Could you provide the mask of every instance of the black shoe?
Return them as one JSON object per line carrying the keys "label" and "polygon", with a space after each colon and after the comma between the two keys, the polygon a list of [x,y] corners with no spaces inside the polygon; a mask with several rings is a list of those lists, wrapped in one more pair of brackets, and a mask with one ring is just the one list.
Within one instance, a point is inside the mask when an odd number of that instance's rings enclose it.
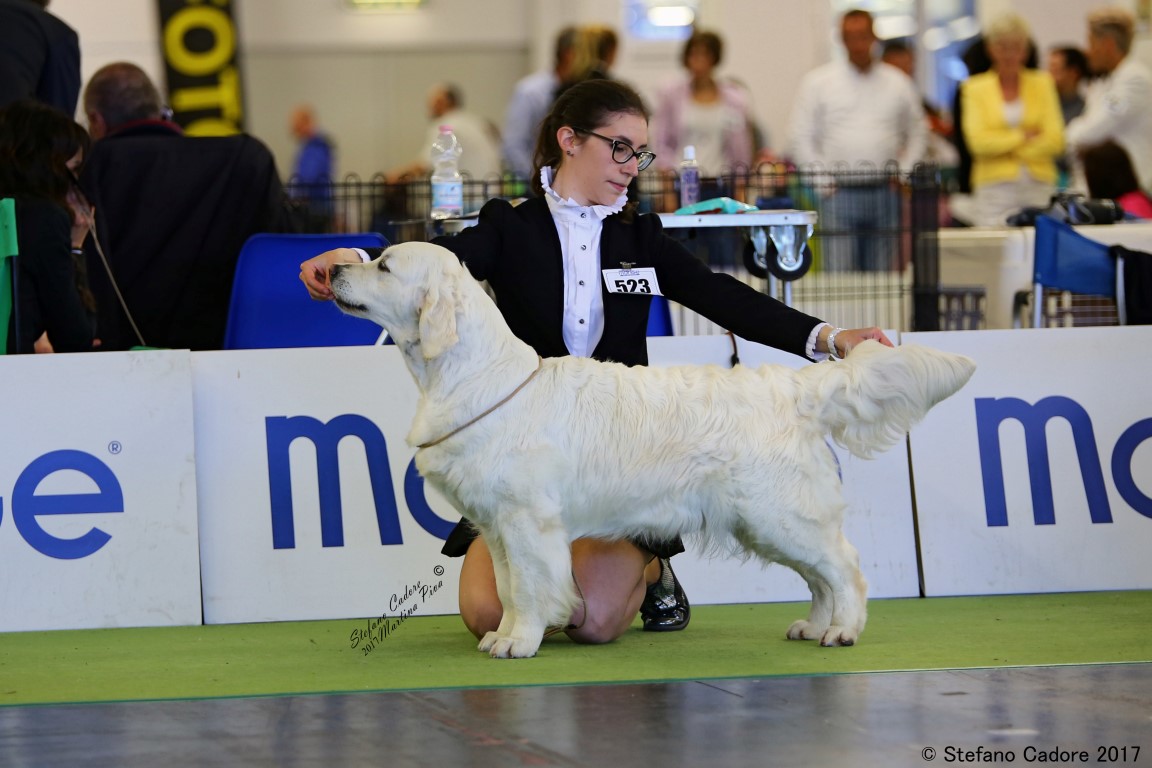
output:
{"label": "black shoe", "polygon": [[643,620],[643,630],[660,632],[677,631],[684,629],[689,623],[691,614],[688,600],[672,569],[668,559],[660,558],[661,575],[658,581],[648,586],[645,598],[639,611]]}

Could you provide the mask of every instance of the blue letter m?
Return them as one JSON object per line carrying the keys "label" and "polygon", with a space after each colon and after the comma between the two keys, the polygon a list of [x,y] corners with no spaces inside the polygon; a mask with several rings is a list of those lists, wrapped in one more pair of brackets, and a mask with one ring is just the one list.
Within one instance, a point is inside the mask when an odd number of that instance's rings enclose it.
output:
{"label": "blue letter m", "polygon": [[266,435],[273,543],[275,549],[295,548],[294,514],[289,449],[294,439],[302,437],[311,441],[316,451],[322,546],[337,547],[344,545],[338,447],[343,438],[353,436],[358,437],[364,446],[379,528],[381,544],[401,544],[402,540],[385,439],[378,427],[366,417],[346,413],[334,418],[326,424],[308,416],[266,418]]}
{"label": "blue letter m", "polygon": [[975,402],[978,440],[988,526],[1008,526],[1008,517],[999,432],[1000,424],[1009,418],[1019,421],[1024,427],[1028,471],[1035,525],[1050,525],[1055,523],[1053,493],[1046,432],[1047,422],[1056,417],[1065,418],[1071,426],[1092,523],[1112,523],[1112,517],[1091,419],[1082,406],[1067,397],[1051,396],[1040,400],[1034,406],[1018,398],[977,398]]}

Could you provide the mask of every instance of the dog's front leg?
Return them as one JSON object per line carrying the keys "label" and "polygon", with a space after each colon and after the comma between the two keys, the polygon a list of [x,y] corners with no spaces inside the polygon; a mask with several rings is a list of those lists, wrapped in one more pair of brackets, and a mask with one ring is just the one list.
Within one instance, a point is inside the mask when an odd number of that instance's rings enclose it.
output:
{"label": "dog's front leg", "polygon": [[[557,512],[542,513],[539,506],[532,510],[519,513],[501,512],[502,521],[493,537],[500,539],[499,547],[507,571],[506,592],[500,595],[505,613],[494,638],[490,632],[481,642],[481,650],[487,650],[494,658],[526,658],[536,654],[548,626],[567,624],[575,601],[575,592],[572,580],[570,544]],[[497,586],[499,591],[501,577],[497,575]]]}
{"label": "dog's front leg", "polygon": [[502,607],[502,617],[497,629],[486,633],[479,643],[478,649],[483,652],[489,652],[500,637],[510,636],[515,623],[516,615],[510,584],[510,575],[506,553],[502,541],[499,536],[489,533],[485,537],[493,567],[498,597]]}

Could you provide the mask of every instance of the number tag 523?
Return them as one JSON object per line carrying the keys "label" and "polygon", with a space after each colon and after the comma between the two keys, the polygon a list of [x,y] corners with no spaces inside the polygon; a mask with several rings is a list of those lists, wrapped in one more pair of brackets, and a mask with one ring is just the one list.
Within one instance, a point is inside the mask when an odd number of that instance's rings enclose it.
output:
{"label": "number tag 523", "polygon": [[609,269],[603,270],[603,276],[607,289],[610,293],[642,295],[662,295],[654,268],[649,267],[645,268],[625,269]]}

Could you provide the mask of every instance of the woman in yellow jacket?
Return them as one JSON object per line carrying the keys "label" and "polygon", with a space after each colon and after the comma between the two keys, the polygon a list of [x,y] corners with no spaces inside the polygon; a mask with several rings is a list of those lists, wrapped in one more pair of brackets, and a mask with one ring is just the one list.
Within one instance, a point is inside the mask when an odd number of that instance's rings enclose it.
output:
{"label": "woman in yellow jacket", "polygon": [[994,20],[985,31],[985,43],[993,66],[990,71],[974,76],[961,85],[962,129],[973,159],[971,177],[975,224],[979,226],[1003,225],[1008,216],[1027,206],[1045,207],[1049,202],[1058,177],[1056,163],[1064,148],[1062,112],[1054,82],[1048,72],[1024,67],[1029,45],[1028,24],[1019,15],[1007,14]]}

